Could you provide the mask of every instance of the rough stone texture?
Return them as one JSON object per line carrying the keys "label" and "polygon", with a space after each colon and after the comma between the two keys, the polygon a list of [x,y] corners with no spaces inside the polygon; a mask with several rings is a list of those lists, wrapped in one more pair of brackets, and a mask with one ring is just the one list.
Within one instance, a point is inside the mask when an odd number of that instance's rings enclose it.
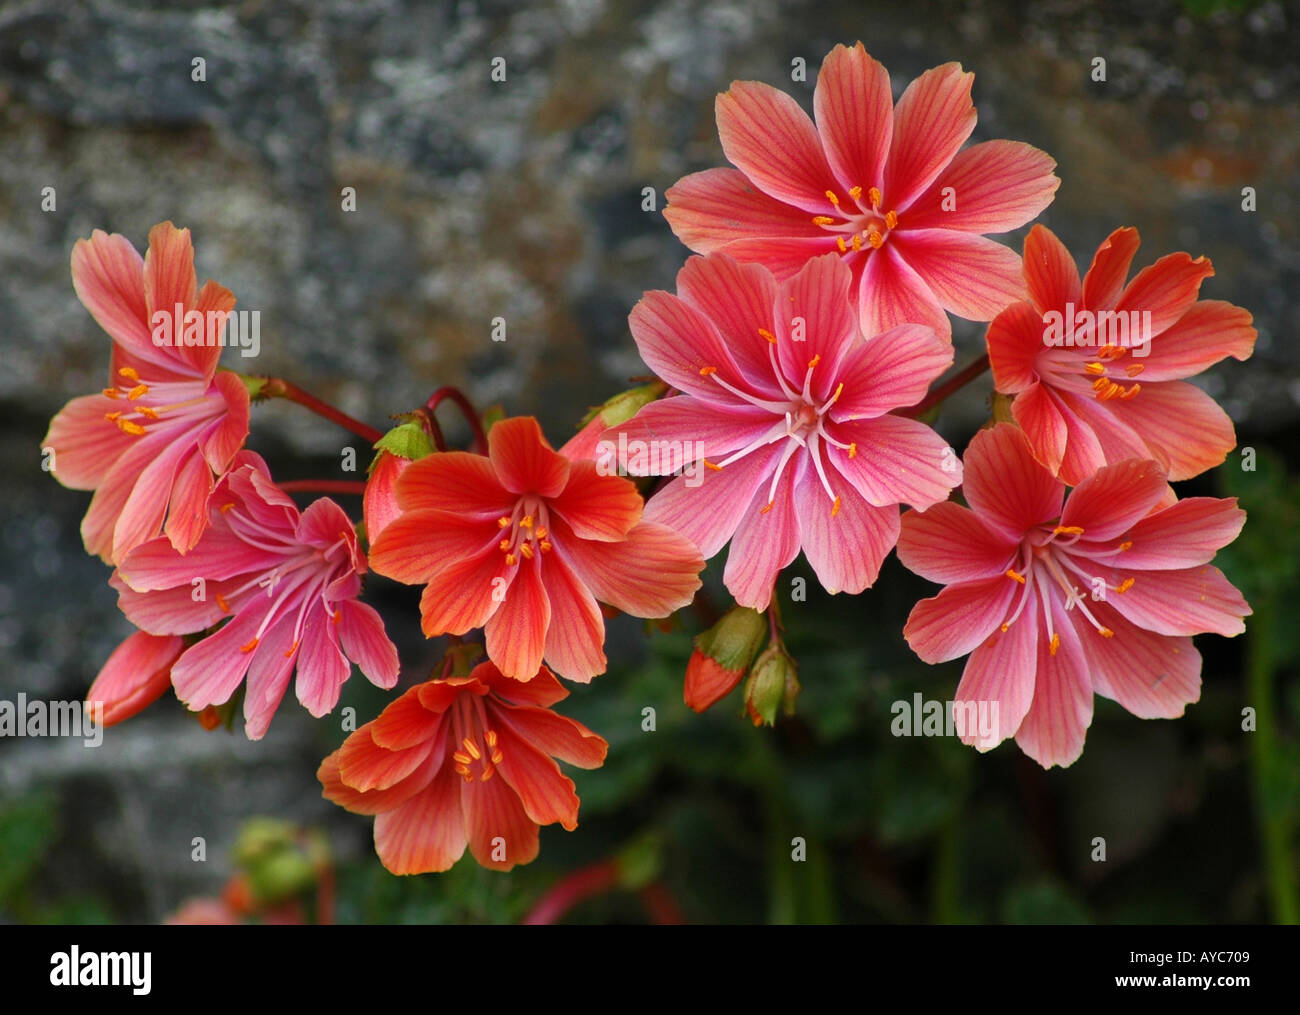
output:
{"label": "rough stone texture", "polygon": [[[1267,440],[1300,416],[1296,334],[1298,166],[1297,8],[1271,3],[1200,18],[1176,3],[1135,3],[1119,13],[1076,0],[994,5],[946,1],[936,10],[899,4],[557,0],[519,7],[505,0],[207,4],[106,1],[89,4],[10,4],[0,14],[0,299],[6,491],[0,509],[0,647],[7,655],[0,692],[77,698],[126,629],[99,563],[82,555],[76,529],[88,496],[59,490],[39,468],[38,445],[48,419],[69,397],[102,386],[108,342],[73,295],[67,264],[73,241],[98,227],[124,233],[142,248],[149,226],[166,218],[193,228],[200,276],[218,279],[261,316],[262,356],[245,361],[227,351],[227,367],[285,375],[371,421],[420,403],[438,383],[462,383],[479,400],[539,414],[557,444],[581,414],[643,370],[624,324],[642,290],[669,286],[684,254],[659,212],[642,212],[642,187],[662,191],[683,173],[721,163],[711,99],[734,78],[757,78],[788,88],[809,108],[817,64],[834,42],[861,39],[892,71],[896,93],[923,68],[955,58],[976,71],[977,136],[1028,140],[1055,155],[1064,184],[1044,219],[1083,260],[1114,226],[1139,225],[1145,242],[1138,264],[1176,248],[1210,256],[1218,273],[1202,292],[1251,307],[1261,332],[1254,361],[1220,367],[1205,382],[1246,432]],[[45,782],[65,792],[70,836],[95,839],[95,864],[120,876],[123,913],[153,920],[212,877],[189,871],[186,843],[201,818],[215,856],[240,816],[267,810],[324,818],[311,775],[323,735],[288,701],[263,745],[198,736],[175,709],[116,731],[98,753],[49,742],[0,745],[4,794]],[[293,453],[329,467],[349,437],[288,405],[258,409],[253,444],[283,462]],[[957,441],[984,417],[983,395],[969,391],[940,424]],[[981,330],[958,326],[959,361],[975,353]],[[1241,187],[1256,187],[1259,211],[1241,212]],[[807,60],[808,82],[791,83],[792,59]],[[357,211],[340,210],[341,188],[356,187]],[[490,341],[492,318],[507,320],[507,342]],[[1106,83],[1089,80],[1095,56],[1107,59]],[[41,189],[56,187],[57,211],[41,211]],[[206,60],[206,82],[190,80],[193,58]],[[506,81],[490,79],[495,57],[506,59]]]}

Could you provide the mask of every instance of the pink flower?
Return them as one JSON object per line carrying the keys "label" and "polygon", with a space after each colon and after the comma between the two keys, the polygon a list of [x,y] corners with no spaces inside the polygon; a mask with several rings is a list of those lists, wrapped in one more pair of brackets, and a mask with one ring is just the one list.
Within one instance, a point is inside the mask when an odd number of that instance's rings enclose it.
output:
{"label": "pink flower", "polygon": [[[231,372],[217,372],[222,327],[236,300],[229,290],[210,281],[197,291],[190,233],[165,222],[150,230],[148,255],[143,260],[124,236],[95,230],[90,240],[78,240],[72,255],[73,282],[79,298],[113,340],[109,385],[102,393],[72,399],[54,418],[42,446],[53,449],[52,474],[68,488],[97,491],[81,527],[86,549],[112,565],[139,544],[163,532],[181,554],[193,548],[203,530],[214,479],[224,473],[249,432],[249,398],[242,380]],[[204,324],[187,328],[186,315],[199,313]]]}
{"label": "pink flower", "polygon": [[1052,174],[1056,162],[1040,150],[1019,142],[989,141],[959,151],[977,123],[970,95],[973,77],[954,62],[927,71],[909,85],[895,108],[888,73],[859,43],[853,49],[837,45],[824,60],[814,94],[815,125],[791,97],[761,82],[736,82],[716,100],[716,116],[723,153],[738,169],[714,169],[689,175],[669,189],[665,216],[681,241],[699,253],[722,251],[740,260],[763,263],[781,279],[789,278],[810,258],[834,250],[851,267],[862,331],[869,336],[904,323],[926,324],[947,339],[951,328],[944,311],[985,322],[1024,293],[1017,254],[980,234],[1007,232],[1031,220],[1050,203],[1060,181]]}
{"label": "pink flower", "polygon": [[191,552],[182,556],[161,536],[139,546],[120,562],[111,582],[119,591],[119,604],[132,623],[154,635],[199,633],[225,620],[219,630],[187,649],[172,668],[172,683],[179,698],[195,711],[228,701],[247,676],[244,705],[247,737],[258,740],[265,732],[296,668],[298,700],[317,718],[334,709],[352,660],[377,687],[393,687],[398,675],[398,657],[377,612],[357,600],[366,563],[349,518],[331,499],[318,499],[300,514],[292,500],[272,483],[265,462],[251,451],[240,452],[214,492],[208,528]]}
{"label": "pink flower", "polygon": [[1252,611],[1238,591],[1209,560],[1238,534],[1246,516],[1233,499],[1189,498],[1178,501],[1156,462],[1129,460],[1105,467],[1079,485],[1063,504],[1064,485],[1035,461],[1022,432],[1007,423],[979,433],[968,448],[963,492],[970,509],[949,502],[903,518],[897,553],[907,568],[947,588],[915,606],[903,631],[911,647],[929,664],[970,654],[955,701],[997,703],[996,726],[986,739],[969,732],[962,739],[985,751],[1013,734],[1024,752],[1045,767],[1070,764],[1079,757],[1092,715],[1094,693],[1112,699],[1140,718],[1174,718],[1199,697],[1201,661],[1190,636],[1207,631],[1231,637],[1244,631],[1243,617]]}
{"label": "pink flower", "polygon": [[566,679],[585,682],[606,669],[604,621],[597,600],[641,618],[664,617],[689,603],[700,585],[698,574],[704,564],[688,540],[664,526],[641,521],[643,502],[635,486],[622,476],[601,474],[593,461],[571,461],[550,447],[532,416],[499,420],[488,433],[488,456],[455,451],[431,454],[410,463],[395,482],[394,493],[400,512],[371,543],[371,563],[377,572],[400,582],[426,585],[421,601],[422,628],[426,636],[459,635],[482,626],[489,658],[509,678],[525,681],[537,673],[543,662]]}
{"label": "pink flower", "polygon": [[648,501],[645,518],[672,527],[695,542],[707,560],[732,540],[723,581],[740,605],[766,609],[776,576],[802,549],[826,590],[856,593],[871,585],[897,537],[900,501],[922,509],[944,499],[961,478],[960,464],[943,439],[922,423],[888,413],[921,400],[929,385],[953,360],[952,346],[921,325],[904,325],[863,341],[848,296],[851,269],[835,254],[815,258],[779,285],[768,269],[717,254],[690,258],[677,277],[678,294],[648,292],[629,317],[630,328],[644,361],[662,378],[684,394],[646,405],[631,422],[606,432],[606,440],[616,442],[623,466],[635,475],[684,471]]}
{"label": "pink flower", "polygon": [[157,636],[138,631],[123,641],[111,655],[96,678],[86,696],[86,706],[103,705],[102,724],[111,726],[135,715],[153,703],[169,689],[171,668],[185,647],[183,639],[176,636]]}
{"label": "pink flower", "polygon": [[1024,272],[1030,299],[1007,308],[991,323],[986,337],[996,390],[1015,396],[1011,411],[1028,438],[1036,458],[1072,486],[1103,465],[1129,458],[1155,459],[1174,481],[1192,477],[1222,462],[1237,442],[1232,422],[1208,394],[1184,380],[1230,355],[1241,361],[1250,356],[1257,336],[1248,311],[1223,301],[1198,301],[1199,284],[1214,271],[1209,261],[1180,252],[1161,258],[1124,284],[1140,241],[1136,228],[1115,230],[1098,250],[1082,283],[1070,253],[1048,229],[1036,225],[1025,241]]}

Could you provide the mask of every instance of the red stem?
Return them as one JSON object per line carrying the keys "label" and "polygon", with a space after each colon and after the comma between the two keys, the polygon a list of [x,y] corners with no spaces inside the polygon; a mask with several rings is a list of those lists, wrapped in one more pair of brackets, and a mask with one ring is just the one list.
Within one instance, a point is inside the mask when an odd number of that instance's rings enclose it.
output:
{"label": "red stem", "polygon": [[639,894],[643,905],[654,923],[660,925],[682,925],[687,922],[684,914],[662,881],[656,881],[642,888]]}
{"label": "red stem", "polygon": [[588,898],[599,895],[617,886],[619,879],[618,865],[612,860],[605,860],[574,871],[563,878],[547,892],[521,921],[523,925],[548,925],[555,924],[580,902]]}
{"label": "red stem", "polygon": [[383,437],[382,432],[349,416],[328,403],[324,402],[283,378],[268,377],[261,390],[261,396],[266,397],[280,397],[295,402],[349,430],[372,445]]}
{"label": "red stem", "polygon": [[436,390],[427,401],[426,406],[430,413],[435,412],[439,404],[446,399],[455,403],[472,430],[479,453],[486,454],[488,450],[487,440],[478,414],[467,397],[456,386],[445,386]]}
{"label": "red stem", "polygon": [[361,481],[335,480],[293,480],[278,483],[279,488],[286,493],[301,492],[332,493],[364,495],[366,484]]}
{"label": "red stem", "polygon": [[986,353],[966,367],[948,381],[928,393],[922,401],[909,408],[898,410],[897,415],[916,418],[942,402],[952,394],[982,374],[990,365],[988,354]]}

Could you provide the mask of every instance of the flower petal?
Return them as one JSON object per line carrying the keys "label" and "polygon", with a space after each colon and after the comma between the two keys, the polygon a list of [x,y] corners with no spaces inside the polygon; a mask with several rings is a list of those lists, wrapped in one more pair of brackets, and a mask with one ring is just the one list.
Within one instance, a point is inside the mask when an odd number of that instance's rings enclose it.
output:
{"label": "flower petal", "polygon": [[705,563],[688,537],[663,524],[643,520],[631,530],[624,541],[617,543],[594,543],[571,539],[557,540],[557,550],[596,598],[630,615],[646,618],[663,617],[689,604],[701,584],[698,575]]}
{"label": "flower petal", "polygon": [[1151,313],[1150,334],[1158,336],[1187,312],[1196,301],[1202,280],[1215,274],[1211,262],[1205,257],[1192,258],[1185,252],[1178,252],[1163,257],[1137,273],[1124,289],[1117,302],[1116,309],[1121,312],[1147,311]]}
{"label": "flower petal", "polygon": [[578,825],[579,800],[573,781],[561,773],[556,763],[506,726],[499,731],[501,760],[496,766],[498,773],[516,793],[529,819],[539,825],[561,824],[566,830],[573,831]]}
{"label": "flower petal", "polygon": [[1046,769],[1056,765],[1068,767],[1081,755],[1087,728],[1091,725],[1093,710],[1093,691],[1084,650],[1070,616],[1052,596],[1051,603],[1053,630],[1060,638],[1056,654],[1051,653],[1049,638],[1038,638],[1037,666],[1032,704],[1016,734],[1017,743],[1025,753]]}
{"label": "flower petal", "polygon": [[[508,705],[493,708],[493,714],[522,738],[546,755],[583,769],[596,769],[604,763],[608,749],[607,742],[578,722],[544,708]],[[530,687],[538,682],[535,678],[523,687]]]}
{"label": "flower petal", "polygon": [[157,636],[138,631],[125,639],[111,654],[87,692],[85,699],[88,709],[98,705],[104,709],[96,720],[104,726],[111,726],[135,715],[162,696],[171,687],[170,672],[173,664],[184,648],[182,638],[174,636]]}
{"label": "flower petal", "polygon": [[548,509],[563,519],[579,538],[607,542],[620,541],[641,518],[643,502],[635,485],[621,476],[601,473],[594,461],[579,461],[572,464],[568,482],[560,494],[547,502]]}
{"label": "flower petal", "polygon": [[99,394],[72,398],[54,417],[41,446],[54,450],[50,462],[50,471],[61,484],[71,489],[93,490],[100,486],[115,463],[137,438],[128,435],[106,418],[109,413],[117,411],[118,401]]}
{"label": "flower petal", "polygon": [[[1246,630],[1242,617],[1252,614],[1251,609],[1240,593],[1217,568],[1207,564],[1192,568],[1142,572],[1124,594],[1111,595],[1107,601],[1131,623],[1157,634],[1179,636],[1209,633],[1232,637]],[[1118,585],[1128,573],[1121,567],[1101,571],[1111,586]]]}
{"label": "flower petal", "polygon": [[1163,473],[1155,463],[1148,460],[1128,460],[1101,468],[1073,490],[1067,500],[1061,518],[1062,526],[1079,526],[1085,531],[1081,538],[1093,542],[1104,542],[1116,538],[1153,510],[1165,494],[1167,483]]}
{"label": "flower petal", "polygon": [[449,511],[437,509],[422,509],[405,512],[388,524],[372,543],[369,558],[370,567],[380,574],[407,584],[419,584],[462,564],[496,552],[496,544],[499,540],[499,529],[482,521],[467,520]]}
{"label": "flower petal", "polygon": [[1191,478],[1222,463],[1237,443],[1233,423],[1220,406],[1203,390],[1185,381],[1170,381],[1143,386],[1139,395],[1122,403],[1123,419],[1140,437],[1158,463],[1167,470],[1169,481],[1179,481]]}
{"label": "flower petal", "polygon": [[1022,432],[1009,424],[998,424],[992,428],[980,431],[971,441],[964,458],[963,493],[968,504],[990,526],[1017,540],[1030,528],[1059,516],[1065,487],[1036,461]]}
{"label": "flower petal", "polygon": [[825,194],[839,185],[826,160],[818,133],[812,122],[792,97],[768,85],[758,82],[737,81],[716,99],[715,110],[720,141],[727,159],[768,195],[813,214],[834,213],[835,208]]}
{"label": "flower petal", "polygon": [[1065,312],[1067,303],[1073,304],[1076,309],[1082,309],[1082,289],[1076,264],[1068,250],[1052,232],[1042,225],[1035,225],[1025,239],[1023,267],[1026,290],[1031,302],[1040,315],[1050,311]]}
{"label": "flower petal", "polygon": [[349,599],[336,604],[341,646],[349,659],[355,662],[369,681],[377,687],[390,688],[395,685],[399,674],[399,662],[397,650],[387,635],[380,614],[369,605]]}
{"label": "flower petal", "polygon": [[1199,373],[1230,355],[1239,360],[1245,360],[1252,354],[1257,336],[1249,311],[1224,301],[1198,301],[1152,342],[1145,358],[1133,360],[1133,368],[1141,367],[1139,378],[1143,384],[1180,379]]}
{"label": "flower petal", "polygon": [[1114,308],[1124,287],[1133,258],[1140,244],[1138,229],[1130,227],[1123,227],[1113,231],[1099,247],[1083,280],[1083,299],[1086,306],[1094,311]]}
{"label": "flower petal", "polygon": [[859,284],[858,303],[861,332],[869,338],[903,324],[912,323],[929,327],[944,341],[951,342],[951,325],[936,295],[918,273],[894,249],[894,244],[887,243],[867,257]]}
{"label": "flower petal", "polygon": [[505,676],[526,681],[536,673],[542,664],[547,631],[551,621],[551,606],[542,579],[543,559],[539,556],[532,560],[522,559],[517,566],[517,572],[497,610],[489,617],[485,626],[487,654]]}
{"label": "flower petal", "polygon": [[800,551],[801,527],[795,496],[799,475],[806,466],[805,455],[797,454],[776,483],[775,494],[764,483],[754,495],[733,537],[724,572],[724,584],[739,604],[761,611],[768,607],[778,572],[792,562]]}
{"label": "flower petal", "polygon": [[880,186],[884,178],[884,169],[893,135],[893,100],[889,74],[883,65],[868,55],[859,41],[854,47],[836,45],[823,60],[814,91],[814,110],[817,129],[830,166],[843,188]]}
{"label": "flower petal", "polygon": [[1011,405],[1012,415],[1023,431],[1035,457],[1053,474],[1059,473],[1067,448],[1069,430],[1063,415],[1046,387],[1036,381],[1016,396]]}
{"label": "flower petal", "polygon": [[511,513],[518,497],[503,487],[492,461],[485,456],[465,452],[453,451],[432,454],[409,463],[394,486],[398,505],[406,511],[435,510],[445,511],[465,519],[492,520]]}
{"label": "flower petal", "polygon": [[[773,331],[773,313],[777,295],[777,282],[771,272],[760,264],[745,264],[723,253],[714,256],[688,258],[675,279],[678,296],[711,321],[740,368],[756,390],[774,390],[771,362],[767,340],[760,335],[761,330]],[[810,227],[820,233],[819,227]]]}
{"label": "flower petal", "polygon": [[431,578],[421,597],[422,630],[429,639],[444,634],[462,635],[484,624],[499,608],[502,596],[508,593],[514,570],[505,560],[505,555],[493,549],[483,554],[457,562]]}
{"label": "flower petal", "polygon": [[911,82],[896,105],[894,116],[894,134],[885,173],[884,202],[901,216],[951,162],[974,128],[977,116],[970,94],[974,75],[963,71],[958,63],[952,62],[928,70]]}
{"label": "flower petal", "polygon": [[963,731],[962,741],[985,752],[1016,733],[1028,712],[1034,697],[1038,656],[1039,628],[1038,609],[1028,606],[1005,632],[997,632],[972,651],[954,696],[954,703],[975,702],[977,722],[981,704],[988,718],[995,721],[987,731]]}
{"label": "flower petal", "polygon": [[395,874],[415,874],[447,871],[463,856],[467,842],[467,833],[460,802],[461,780],[449,767],[444,767],[426,788],[394,809],[377,815],[374,830],[376,852],[387,870]]}
{"label": "flower petal", "polygon": [[856,445],[856,452],[851,458],[849,452],[834,446],[827,446],[827,457],[836,470],[850,481],[856,490],[869,502],[880,507],[905,503],[922,510],[947,499],[950,491],[962,481],[962,465],[955,452],[940,435],[920,421],[893,415],[836,424],[831,433],[841,442]]}
{"label": "flower petal", "polygon": [[971,652],[998,630],[1009,614],[1011,604],[1022,587],[1002,574],[991,578],[946,586],[937,596],[919,601],[910,613],[903,632],[908,644],[923,661],[933,664],[949,661]]}
{"label": "flower petal", "polygon": [[1094,611],[1099,621],[1115,632],[1112,638],[1095,638],[1085,617],[1075,613],[1075,624],[1081,639],[1086,639],[1093,684],[1096,693],[1115,701],[1141,719],[1174,718],[1183,715],[1186,705],[1199,701],[1201,685],[1201,657],[1189,637],[1168,637],[1148,632],[1131,624],[1107,604],[1096,604]]}
{"label": "flower petal", "polygon": [[833,242],[825,231],[812,222],[812,215],[763,193],[744,173],[732,168],[715,168],[686,175],[665,192],[667,203],[662,213],[678,239],[691,250],[706,254],[719,250],[723,245],[742,237],[772,241],[774,245],[782,238],[816,239],[830,246]]}
{"label": "flower petal", "polygon": [[1018,228],[1034,218],[1052,202],[1060,181],[1053,173],[1057,163],[1048,154],[1028,144],[1006,140],[993,140],[973,145],[960,151],[929,188],[908,210],[905,225],[907,229],[943,228],[979,233],[1001,233]]}
{"label": "flower petal", "polygon": [[471,853],[481,866],[501,871],[511,870],[515,865],[528,863],[535,859],[539,850],[538,824],[528,817],[519,796],[503,778],[495,777],[485,782],[465,783],[461,788],[461,805]]}
{"label": "flower petal", "polygon": [[502,486],[513,494],[535,494],[544,498],[556,496],[564,487],[569,475],[569,460],[554,451],[543,435],[537,420],[532,417],[516,417],[497,422],[488,433],[489,457]]}
{"label": "flower petal", "polygon": [[550,623],[545,635],[544,659],[554,672],[567,679],[584,683],[606,670],[607,661],[603,648],[605,633],[603,616],[592,593],[558,554],[553,554],[546,560],[545,573],[550,610]]}
{"label": "flower petal", "polygon": [[1025,286],[1019,254],[1004,245],[980,235],[947,229],[908,229],[891,236],[889,243],[894,249],[923,280],[944,309],[967,320],[989,321],[1009,305],[1025,298]]}
{"label": "flower petal", "polygon": [[898,557],[905,567],[930,581],[942,584],[973,581],[1003,575],[1013,562],[1018,543],[1001,531],[989,527],[971,510],[953,502],[941,502],[922,512],[911,510],[903,513],[897,547]]}
{"label": "flower petal", "polygon": [[875,583],[884,559],[897,541],[899,529],[899,512],[896,506],[876,507],[866,501],[847,481],[837,474],[827,475],[839,503],[839,509],[834,515],[814,470],[806,469],[795,494],[801,505],[807,505],[800,520],[802,549],[823,588],[832,594],[843,592],[856,595]]}
{"label": "flower petal", "polygon": [[1165,570],[1189,568],[1208,563],[1219,549],[1236,539],[1246,519],[1246,513],[1237,507],[1237,498],[1190,497],[1162,510],[1156,511],[1137,522],[1125,536],[1131,545],[1120,558],[1124,567],[1139,570]]}
{"label": "flower petal", "polygon": [[901,325],[866,340],[855,343],[838,372],[837,378],[844,386],[842,393],[829,410],[830,419],[840,421],[881,416],[896,408],[914,405],[921,401],[932,383],[952,364],[954,355],[951,343],[941,338],[930,328],[920,325]]}
{"label": "flower petal", "polygon": [[837,254],[827,254],[811,260],[794,276],[781,284],[778,291],[774,324],[778,359],[783,374],[794,390],[802,388],[811,362],[818,362],[813,374],[811,391],[819,402],[833,394],[841,362],[857,337],[857,322],[849,296],[852,279],[851,271]]}

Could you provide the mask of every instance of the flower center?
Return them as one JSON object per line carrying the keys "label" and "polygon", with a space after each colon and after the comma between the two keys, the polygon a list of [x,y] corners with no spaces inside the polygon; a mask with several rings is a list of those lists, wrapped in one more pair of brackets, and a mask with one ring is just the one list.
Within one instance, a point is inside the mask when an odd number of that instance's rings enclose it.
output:
{"label": "flower center", "polygon": [[101,394],[111,399],[124,401],[124,409],[104,414],[106,419],[125,433],[134,436],[144,435],[149,422],[158,420],[164,411],[186,408],[205,402],[204,396],[166,405],[147,405],[139,400],[150,393],[150,386],[141,380],[137,371],[131,367],[121,367],[117,373],[123,379],[117,386],[104,388]]}
{"label": "flower center", "polygon": [[533,559],[537,553],[546,553],[552,550],[548,529],[549,515],[544,501],[535,495],[530,494],[518,500],[511,516],[498,517],[497,524],[503,536],[498,545],[508,565],[515,566],[521,559]]}
{"label": "flower center", "polygon": [[824,193],[839,215],[818,215],[813,217],[814,224],[835,235],[836,245],[842,254],[861,251],[865,246],[878,250],[884,243],[890,232],[898,227],[898,216],[894,210],[881,211],[881,191],[873,186],[864,193],[861,186],[853,186],[848,193],[853,206],[846,206],[834,191],[828,190]]}
{"label": "flower center", "polygon": [[466,783],[474,783],[474,767],[478,767],[480,782],[486,782],[495,774],[495,766],[500,764],[503,758],[496,731],[487,727],[486,711],[481,696],[464,694],[457,700],[452,716],[454,737],[458,742],[458,748],[450,755],[455,763],[455,771],[463,777]]}
{"label": "flower center", "polygon": [[[1111,639],[1115,632],[1100,623],[1087,606],[1087,599],[1104,602],[1108,592],[1123,594],[1135,583],[1134,577],[1126,577],[1117,585],[1109,585],[1102,577],[1090,574],[1085,568],[1086,561],[1118,555],[1132,547],[1131,541],[1122,542],[1116,549],[1108,551],[1090,551],[1086,557],[1072,549],[1085,532],[1082,527],[1055,525],[1048,523],[1028,532],[1018,552],[1015,566],[1005,572],[1006,577],[1022,585],[1020,599],[1012,615],[1000,628],[1003,633],[1017,620],[1031,599],[1036,599],[1042,606],[1050,654],[1054,656],[1059,648],[1060,636],[1055,630],[1049,599],[1053,585],[1063,594],[1066,610],[1078,609],[1100,636]],[[1082,579],[1089,592],[1089,597],[1075,583],[1075,578]]]}
{"label": "flower center", "polygon": [[[1114,380],[1111,371],[1120,369],[1117,361],[1126,355],[1128,351],[1125,347],[1117,345],[1100,345],[1097,350],[1097,360],[1084,365],[1084,374],[1091,381],[1095,396],[1100,400],[1109,400],[1117,398],[1126,400],[1137,395],[1142,387],[1139,383],[1133,382],[1127,388]],[[1124,369],[1124,378],[1130,380],[1140,374],[1145,366],[1140,363],[1129,363]]]}
{"label": "flower center", "polygon": [[777,488],[786,466],[800,448],[807,451],[831,504],[831,514],[834,518],[840,510],[840,499],[831,488],[822,459],[821,443],[826,443],[847,451],[850,458],[856,456],[856,444],[837,441],[825,430],[825,415],[842,393],[843,383],[838,384],[833,394],[819,405],[812,394],[812,379],[821,358],[819,353],[809,360],[801,391],[794,390],[786,379],[776,358],[776,339],[772,332],[760,328],[759,333],[768,343],[769,362],[785,400],[763,399],[737,388],[718,376],[716,366],[705,366],[699,371],[724,389],[753,405],[771,411],[777,418],[766,433],[717,464],[705,462],[708,467],[719,470],[757,450],[784,439],[786,443],[772,477],[768,500],[760,513],[767,513],[773,507]]}

